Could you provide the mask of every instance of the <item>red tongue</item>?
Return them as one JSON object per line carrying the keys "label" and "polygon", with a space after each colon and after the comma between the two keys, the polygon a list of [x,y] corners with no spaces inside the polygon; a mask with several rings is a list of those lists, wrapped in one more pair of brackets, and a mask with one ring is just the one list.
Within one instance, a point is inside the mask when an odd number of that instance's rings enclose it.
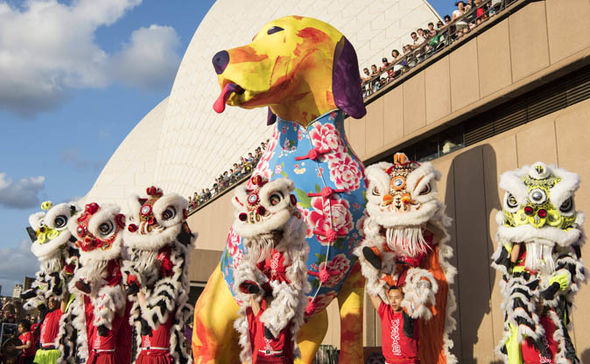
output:
{"label": "red tongue", "polygon": [[214,111],[218,113],[222,113],[225,109],[225,106],[227,101],[231,95],[232,93],[236,91],[236,87],[237,85],[231,83],[227,83],[223,88],[220,95],[219,96],[215,102],[213,106]]}

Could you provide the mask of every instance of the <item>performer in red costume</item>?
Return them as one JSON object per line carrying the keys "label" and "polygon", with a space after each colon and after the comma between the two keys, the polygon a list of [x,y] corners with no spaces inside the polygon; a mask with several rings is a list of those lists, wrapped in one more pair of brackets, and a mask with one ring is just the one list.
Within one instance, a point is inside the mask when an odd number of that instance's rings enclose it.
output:
{"label": "performer in red costume", "polygon": [[418,326],[415,319],[412,319],[402,308],[401,304],[404,296],[402,289],[394,286],[388,290],[387,296],[389,304],[384,303],[378,296],[370,296],[371,301],[378,313],[381,320],[382,351],[387,364],[419,364],[418,351]]}
{"label": "performer in red costume", "polygon": [[77,240],[76,245],[80,251],[81,268],[77,269],[70,283],[70,290],[76,297],[69,312],[74,316],[73,324],[77,332],[76,342],[78,346],[78,351],[64,350],[71,355],[62,359],[70,362],[83,361],[88,364],[130,364],[132,331],[128,321],[128,307],[126,303],[126,296],[122,285],[121,258],[122,237],[120,233],[125,225],[125,219],[117,206],[91,203],[86,205],[84,211],[69,221],[68,227]]}
{"label": "performer in red costume", "polygon": [[242,362],[262,363],[292,363],[299,352],[295,342],[302,321],[307,300],[304,293],[308,290],[306,262],[308,249],[305,240],[306,225],[296,207],[297,199],[290,193],[294,190],[293,182],[283,177],[270,182],[258,175],[253,178],[254,189],[237,188],[233,202],[236,208],[236,218],[233,229],[245,239],[248,250],[234,272],[234,289],[242,302],[242,306],[234,326],[240,334],[240,343],[242,347],[241,358]]}
{"label": "performer in red costume", "polygon": [[23,345],[16,346],[15,349],[22,350],[21,356],[20,357],[19,364],[33,364],[33,360],[35,356],[36,348],[33,344],[33,339],[31,329],[31,323],[27,320],[22,320],[18,325],[19,339]]}
{"label": "performer in red costume", "polygon": [[147,197],[135,196],[129,200],[128,227],[124,234],[124,241],[131,258],[124,262],[124,270],[126,289],[132,302],[130,322],[136,329],[135,341],[139,352],[134,363],[155,364],[191,363],[192,359],[186,351],[185,338],[182,330],[192,315],[192,310],[187,303],[189,288],[188,270],[190,253],[194,237],[186,223],[188,201],[175,193],[165,194],[158,187],[147,187]]}
{"label": "performer in red costume", "polygon": [[66,301],[64,300],[60,302],[55,298],[50,298],[48,302],[48,307],[49,311],[45,316],[41,325],[40,332],[40,348],[36,353],[34,362],[38,364],[56,364],[61,352],[58,349],[58,335],[60,327],[60,320],[66,307]]}

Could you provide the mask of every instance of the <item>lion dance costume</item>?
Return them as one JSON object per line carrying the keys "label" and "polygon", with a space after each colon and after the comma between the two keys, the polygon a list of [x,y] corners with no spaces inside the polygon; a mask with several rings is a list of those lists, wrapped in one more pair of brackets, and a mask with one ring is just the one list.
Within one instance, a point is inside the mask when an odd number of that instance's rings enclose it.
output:
{"label": "lion dance costume", "polygon": [[[310,249],[306,263],[311,289],[307,296],[306,321],[299,332],[298,339],[302,362],[311,363],[328,328],[326,308],[336,297],[340,307],[341,345],[340,362],[354,363],[362,361],[362,330],[363,282],[353,249],[361,240],[356,224],[363,214],[365,183],[362,163],[355,155],[345,137],[344,112],[356,119],[365,115],[356,54],[350,42],[337,30],[324,22],[305,17],[289,16],[272,21],[261,29],[250,44],[218,52],[212,59],[222,93],[213,106],[217,112],[223,112],[226,104],[248,108],[269,106],[269,123],[274,123],[274,132],[262,157],[252,174],[271,181],[285,177],[293,181],[299,210],[308,227],[305,236]],[[238,338],[231,326],[238,317],[234,273],[244,256],[246,239],[231,228],[220,264],[211,276],[195,307],[193,351],[197,363],[238,363]],[[246,188],[255,190],[254,179],[250,179]]]}
{"label": "lion dance costume", "polygon": [[[187,354],[184,327],[192,315],[192,308],[187,304],[190,287],[188,276],[189,257],[193,246],[194,237],[186,223],[188,202],[182,197],[173,193],[164,194],[161,189],[152,186],[147,189],[147,197],[134,196],[130,200],[127,229],[124,234],[124,241],[131,259],[124,262],[124,273],[127,291],[132,305],[130,313],[130,321],[135,328],[136,340],[138,354],[134,362],[143,364],[192,363],[192,358]],[[146,300],[140,300],[137,295],[143,295]]]}
{"label": "lion dance costume", "polygon": [[[32,214],[29,218],[29,226],[27,230],[33,242],[31,250],[38,259],[40,264],[40,269],[37,273],[31,288],[20,296],[25,300],[24,309],[30,309],[37,308],[48,322],[44,323],[41,335],[41,347],[37,352],[35,361],[41,363],[54,363],[59,357],[61,353],[57,350],[60,333],[52,329],[50,334],[45,328],[49,325],[53,328],[57,326],[62,329],[62,336],[66,329],[72,330],[67,320],[59,318],[59,312],[50,313],[46,316],[49,298],[53,298],[60,302],[66,299],[68,294],[67,286],[77,265],[78,257],[78,252],[72,242],[75,241],[67,227],[68,222],[77,211],[76,205],[65,203],[54,205],[49,201],[42,203],[41,208],[45,211]],[[57,320],[61,321],[61,325],[56,325]]]}
{"label": "lion dance costume", "polygon": [[500,178],[500,187],[506,191],[503,201],[503,210],[498,212],[496,219],[499,226],[496,238],[499,246],[494,254],[492,266],[502,273],[501,289],[504,296],[503,308],[505,312],[504,335],[498,348],[506,363],[514,364],[527,363],[579,363],[568,332],[573,298],[585,276],[580,250],[584,240],[582,228],[584,215],[575,210],[574,193],[579,185],[579,175],[538,161],[534,165],[503,173]]}
{"label": "lion dance costume", "polygon": [[355,251],[361,263],[362,272],[366,279],[367,292],[387,302],[386,290],[392,286],[403,288],[404,295],[402,306],[409,316],[419,320],[418,352],[421,363],[457,363],[456,357],[449,352],[453,345],[449,337],[456,325],[452,314],[456,306],[454,295],[449,286],[453,281],[457,270],[447,261],[452,255],[452,250],[448,244],[450,238],[446,230],[451,221],[444,213],[445,205],[437,199],[435,182],[440,178],[440,173],[429,163],[420,164],[409,160],[404,153],[395,153],[394,164],[382,162],[369,166],[366,170],[369,185],[367,193],[367,217],[363,224],[365,239]]}
{"label": "lion dance costume", "polygon": [[80,361],[91,364],[129,363],[131,354],[131,328],[128,322],[128,313],[126,309],[126,295],[122,285],[121,260],[122,238],[122,230],[125,226],[125,219],[116,205],[89,203],[82,212],[69,220],[68,227],[73,236],[77,239],[76,244],[80,251],[80,265],[70,283],[70,290],[75,296],[67,315],[73,315],[72,323],[75,329],[77,349],[67,347],[74,339],[64,340],[61,348],[63,361],[74,363]]}
{"label": "lion dance costume", "polygon": [[[305,294],[310,288],[307,279],[307,269],[306,262],[308,249],[305,239],[306,225],[296,206],[298,200],[291,193],[294,189],[293,182],[288,179],[280,178],[270,182],[259,176],[253,178],[253,190],[241,186],[237,188],[232,202],[236,208],[236,218],[233,229],[243,237],[248,251],[234,272],[234,290],[242,303],[238,318],[233,325],[240,334],[242,350],[240,357],[243,362],[257,362],[257,359],[270,363],[292,363],[294,356],[298,356],[296,341],[299,329],[303,322],[307,299]],[[258,314],[254,315],[250,306],[251,299],[256,300],[262,307]]]}

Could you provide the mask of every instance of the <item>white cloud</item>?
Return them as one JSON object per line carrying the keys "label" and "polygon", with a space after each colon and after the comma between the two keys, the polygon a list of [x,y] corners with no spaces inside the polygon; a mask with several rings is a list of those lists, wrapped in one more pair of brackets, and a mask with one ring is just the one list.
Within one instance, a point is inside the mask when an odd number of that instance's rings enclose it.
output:
{"label": "white cloud", "polygon": [[175,74],[181,59],[176,52],[180,42],[176,32],[172,27],[166,26],[152,25],[148,27],[144,27],[137,30],[132,33],[130,42],[124,46],[123,50],[113,58],[113,70],[115,78],[128,85],[141,88],[154,89],[161,89],[169,85]]}
{"label": "white cloud", "polygon": [[45,176],[23,178],[13,182],[5,173],[0,172],[0,205],[10,208],[24,209],[37,206],[39,203],[39,199],[38,194],[44,187]]}
{"label": "white cloud", "polygon": [[17,248],[0,248],[0,257],[2,257],[2,264],[0,264],[0,284],[2,287],[2,295],[8,296],[12,295],[12,290],[15,284],[18,283],[22,284],[25,276],[34,277],[35,273],[39,267],[38,261],[34,255],[30,252],[31,243],[23,239]]}
{"label": "white cloud", "polygon": [[[140,4],[142,0],[80,0],[66,4],[60,3],[56,0],[26,0],[20,8],[12,7],[0,1],[0,81],[0,108],[26,115],[57,107],[72,89],[104,87],[116,82],[139,87],[147,85],[151,88],[164,85],[163,77],[167,76],[171,80],[171,64],[178,64],[178,38],[173,28],[157,26],[141,28],[133,33],[129,42],[118,55],[110,55],[95,43],[95,32],[99,27],[111,25],[122,17],[127,11]],[[117,68],[127,66],[138,56],[146,57],[146,65],[140,65],[141,72],[135,72],[131,78],[123,77],[124,73]],[[145,50],[150,42],[155,43],[152,49]],[[112,76],[124,78],[118,80]]]}

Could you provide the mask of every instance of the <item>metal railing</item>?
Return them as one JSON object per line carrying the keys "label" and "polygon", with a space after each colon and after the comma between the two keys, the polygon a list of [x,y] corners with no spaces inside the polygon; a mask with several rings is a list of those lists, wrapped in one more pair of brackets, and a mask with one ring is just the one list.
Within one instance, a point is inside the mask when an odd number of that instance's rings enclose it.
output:
{"label": "metal railing", "polygon": [[363,98],[366,100],[370,99],[387,85],[393,83],[399,80],[413,68],[418,65],[423,63],[430,58],[456,42],[463,40],[466,34],[483,24],[493,16],[501,12],[517,0],[486,0],[470,9],[455,20],[448,23],[438,30],[435,35],[424,40],[425,41],[411,51],[401,55],[399,59],[388,66],[380,70],[379,73],[362,82],[363,92]]}

